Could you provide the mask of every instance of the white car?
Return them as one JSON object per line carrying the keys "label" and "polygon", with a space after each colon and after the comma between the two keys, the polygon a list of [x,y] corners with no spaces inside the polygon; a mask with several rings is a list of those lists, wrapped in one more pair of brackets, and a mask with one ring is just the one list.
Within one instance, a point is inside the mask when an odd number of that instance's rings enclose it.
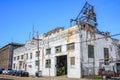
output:
{"label": "white car", "polygon": [[6,69],[2,71],[2,74],[8,74],[10,72],[8,71],[12,69]]}

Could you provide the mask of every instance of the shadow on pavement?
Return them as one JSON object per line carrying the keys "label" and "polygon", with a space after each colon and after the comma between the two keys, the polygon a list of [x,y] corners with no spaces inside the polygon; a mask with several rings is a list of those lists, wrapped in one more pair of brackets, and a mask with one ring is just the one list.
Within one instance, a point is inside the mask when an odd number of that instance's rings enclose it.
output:
{"label": "shadow on pavement", "polygon": [[12,79],[0,78],[0,80],[15,80],[13,79]]}

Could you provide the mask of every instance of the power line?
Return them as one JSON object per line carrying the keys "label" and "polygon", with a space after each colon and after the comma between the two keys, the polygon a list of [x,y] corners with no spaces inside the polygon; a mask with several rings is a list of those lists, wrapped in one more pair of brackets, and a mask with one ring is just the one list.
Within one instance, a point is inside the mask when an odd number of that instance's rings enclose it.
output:
{"label": "power line", "polygon": [[113,37],[118,36],[120,35],[120,33],[116,34],[110,36],[106,36],[94,39],[90,39],[85,41],[81,41],[80,43],[87,42],[94,41],[106,38],[106,39],[109,38]]}
{"label": "power line", "polygon": [[[110,36],[104,37],[106,36],[94,39],[90,39],[85,41],[77,42],[73,42],[76,43],[82,43],[87,42],[94,41],[102,39],[109,38],[117,36],[119,36],[120,34],[120,33],[116,34]],[[48,46],[51,48],[52,48],[57,46]],[[64,45],[60,45],[63,46],[68,44],[62,44]],[[43,45],[42,43],[41,45]],[[50,42],[49,41],[49,43],[50,43]],[[53,41],[53,43],[54,43],[54,42]],[[47,44],[48,44],[48,43],[47,42]],[[45,44],[44,43],[44,45],[45,45]]]}
{"label": "power line", "polygon": [[[89,40],[85,40],[80,42],[71,42],[71,43],[84,43],[84,42],[96,41],[96,40],[100,40],[100,39],[107,39],[107,38],[111,38],[116,36],[119,36],[120,35],[120,33],[109,36],[105,36],[103,35],[103,37],[100,37],[95,39],[89,39]],[[50,42],[48,38],[48,41],[46,41],[46,44],[47,44],[47,42],[49,41],[49,43],[54,43],[55,41],[52,42]],[[49,46],[51,49],[52,47],[56,47],[56,46]],[[63,46],[68,44],[64,44],[60,46]],[[58,40],[60,40],[59,38]],[[57,41],[57,40],[56,41]],[[61,41],[60,41],[61,42]],[[42,44],[41,45],[42,45]],[[45,45],[45,44],[44,44]]]}

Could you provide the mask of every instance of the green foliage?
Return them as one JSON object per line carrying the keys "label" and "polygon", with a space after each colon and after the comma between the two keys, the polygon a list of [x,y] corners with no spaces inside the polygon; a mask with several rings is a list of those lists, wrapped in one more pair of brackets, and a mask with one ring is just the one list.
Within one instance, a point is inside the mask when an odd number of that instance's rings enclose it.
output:
{"label": "green foliage", "polygon": [[59,68],[58,68],[57,72],[57,76],[64,75],[65,75],[65,67],[64,66]]}

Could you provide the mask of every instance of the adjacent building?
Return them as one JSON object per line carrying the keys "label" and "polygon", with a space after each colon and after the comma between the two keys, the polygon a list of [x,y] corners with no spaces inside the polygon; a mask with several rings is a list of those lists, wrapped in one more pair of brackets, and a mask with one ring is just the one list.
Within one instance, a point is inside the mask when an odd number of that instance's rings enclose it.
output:
{"label": "adjacent building", "polygon": [[0,68],[12,68],[13,56],[13,50],[21,46],[23,46],[23,44],[15,43],[11,42],[13,43],[10,43],[6,45],[1,48],[0,49]]}
{"label": "adjacent building", "polygon": [[37,58],[38,60],[37,53],[37,44],[36,40],[28,40],[25,44],[25,45],[14,50],[13,61],[13,69],[18,70],[24,70],[29,72],[31,76],[32,75],[36,75],[35,74],[38,68],[38,62]]}

